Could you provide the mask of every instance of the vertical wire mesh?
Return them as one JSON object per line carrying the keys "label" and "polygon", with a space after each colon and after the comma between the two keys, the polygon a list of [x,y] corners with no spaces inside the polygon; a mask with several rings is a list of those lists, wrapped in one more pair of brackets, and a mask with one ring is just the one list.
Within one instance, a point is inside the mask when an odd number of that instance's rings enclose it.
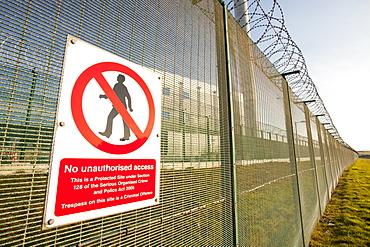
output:
{"label": "vertical wire mesh", "polygon": [[[0,33],[0,245],[25,246],[123,246],[196,246],[233,246],[235,234],[234,224],[238,224],[240,246],[294,246],[302,244],[296,177],[300,177],[301,199],[306,225],[314,224],[318,210],[311,163],[303,121],[301,108],[293,106],[293,125],[299,175],[294,172],[295,164],[291,163],[286,125],[284,97],[281,77],[273,66],[249,38],[229,14],[225,27],[223,6],[216,0],[73,1],[14,0],[1,2]],[[55,118],[63,63],[65,38],[68,34],[72,35],[157,73],[162,79],[161,171],[160,204],[155,206],[90,220],[48,230],[41,232],[41,227],[52,145]],[[314,157],[318,164],[322,149],[321,169],[317,166],[321,201],[325,191],[323,179],[328,180],[326,195],[331,194],[342,171],[356,158],[356,154],[337,143],[322,125],[316,125],[319,135],[313,134]],[[233,222],[232,194],[234,189],[237,195],[238,222]],[[232,188],[232,155],[236,156],[236,188]],[[230,78],[232,87],[233,110],[230,106],[227,84]],[[230,47],[227,51],[225,41],[227,28]],[[235,124],[232,137],[230,127],[231,115]],[[230,55],[230,72],[227,68],[227,52]],[[315,128],[311,122],[311,132],[315,134]],[[235,147],[231,146],[231,136],[235,141]],[[309,235],[309,225],[305,234]]]}
{"label": "vertical wire mesh", "polygon": [[315,116],[310,113],[309,114],[309,118],[311,129],[312,137],[313,155],[315,164],[318,190],[320,211],[322,214],[325,210],[325,207],[328,202],[329,195],[327,181],[327,176],[325,168],[325,164],[323,158],[321,154],[322,151],[320,149],[322,145],[322,144],[319,139],[320,139],[321,135],[320,130],[320,126],[317,125],[317,121]]}
{"label": "vertical wire mesh", "polygon": [[[220,144],[219,101],[215,15],[215,8],[223,8],[218,2],[206,1],[199,3],[191,1],[73,2],[14,1],[0,3],[4,14],[1,18],[1,82],[1,187],[2,199],[1,242],[13,245],[70,245],[74,244],[108,246],[115,244],[134,245],[221,245],[232,242],[232,225],[223,216],[230,213],[225,205],[225,186],[230,184],[228,175],[220,164]],[[161,205],[73,224],[44,232],[40,231],[54,123],[63,58],[65,37],[67,33],[158,73],[163,79],[162,91],[161,170]]]}
{"label": "vertical wire mesh", "polygon": [[229,89],[229,73],[228,68],[230,67],[227,63],[228,56],[227,52],[227,44],[226,40],[227,36],[225,22],[225,18],[226,18],[223,5],[219,5],[219,7],[215,8],[216,18],[216,28],[217,50],[218,72],[219,105],[220,147],[220,164],[222,171],[221,177],[223,198],[225,201],[222,208],[223,216],[222,227],[223,225],[223,234],[225,239],[229,239],[232,241],[225,241],[222,245],[235,245],[235,223],[233,216],[234,204],[233,206],[232,172],[233,152],[231,130],[231,115]]}
{"label": "vertical wire mesh", "polygon": [[326,139],[326,135],[324,126],[319,125],[319,129],[321,137],[321,141],[322,145],[321,147],[322,149],[323,163],[325,167],[326,178],[327,180],[328,194],[330,195],[332,192],[332,175],[330,169],[330,162],[328,154],[328,148]]}
{"label": "vertical wire mesh", "polygon": [[296,153],[296,159],[298,171],[299,189],[302,213],[302,217],[305,236],[305,240],[310,239],[310,236],[317,221],[319,216],[319,209],[318,196],[316,182],[316,177],[314,161],[311,160],[309,149],[309,144],[306,120],[304,107],[304,103],[301,101],[291,92],[292,103],[291,104],[292,120]]}
{"label": "vertical wire mesh", "polygon": [[284,97],[281,86],[281,82],[272,76],[278,74],[273,66],[252,43],[247,35],[229,14],[229,31],[231,66],[231,74],[233,89],[233,116],[235,124],[236,157],[237,171],[238,221],[240,246],[293,246],[300,243],[300,224],[297,217],[298,213],[297,196],[294,182],[295,176],[292,172],[292,165],[289,160],[285,122],[284,103]]}

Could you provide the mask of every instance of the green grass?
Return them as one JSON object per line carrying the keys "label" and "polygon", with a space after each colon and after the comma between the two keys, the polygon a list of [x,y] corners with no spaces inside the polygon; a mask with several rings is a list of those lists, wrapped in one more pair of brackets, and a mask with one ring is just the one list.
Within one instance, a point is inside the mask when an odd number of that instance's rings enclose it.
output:
{"label": "green grass", "polygon": [[313,233],[309,246],[370,246],[370,159],[359,159],[350,167],[345,171],[336,188],[331,200],[327,206],[324,214]]}

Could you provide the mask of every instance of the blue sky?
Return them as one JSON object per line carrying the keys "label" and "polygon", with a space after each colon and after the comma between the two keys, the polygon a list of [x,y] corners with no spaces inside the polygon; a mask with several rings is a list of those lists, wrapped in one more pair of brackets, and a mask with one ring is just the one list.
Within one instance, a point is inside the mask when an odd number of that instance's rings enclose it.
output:
{"label": "blue sky", "polygon": [[342,139],[357,151],[370,150],[370,52],[370,0],[345,1],[341,0],[316,0],[304,1],[280,0],[279,3],[284,11],[285,24],[294,41],[298,44],[305,58],[309,74],[317,87],[320,95]]}

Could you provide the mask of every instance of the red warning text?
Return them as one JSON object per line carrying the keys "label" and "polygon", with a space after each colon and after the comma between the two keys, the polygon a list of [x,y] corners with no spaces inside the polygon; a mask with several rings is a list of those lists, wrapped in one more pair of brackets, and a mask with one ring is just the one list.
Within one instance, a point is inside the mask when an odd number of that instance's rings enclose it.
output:
{"label": "red warning text", "polygon": [[156,161],[152,159],[62,159],[60,164],[55,209],[55,216],[62,216],[93,210],[110,207],[151,199],[155,198],[156,174]]}

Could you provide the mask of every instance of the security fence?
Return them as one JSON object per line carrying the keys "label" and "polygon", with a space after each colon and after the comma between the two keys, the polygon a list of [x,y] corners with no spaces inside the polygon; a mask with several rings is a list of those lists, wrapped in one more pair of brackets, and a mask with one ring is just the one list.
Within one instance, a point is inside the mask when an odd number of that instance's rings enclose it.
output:
{"label": "security fence", "polygon": [[[223,4],[216,0],[70,1],[1,1],[0,52],[0,194],[0,246],[236,246],[306,246],[315,225],[326,206],[342,172],[357,158],[357,153],[345,146],[339,144],[308,108],[290,89],[285,80],[250,39]],[[52,150],[56,115],[66,38],[69,34],[137,64],[159,75],[162,79],[160,201],[157,205],[45,230],[41,229]]]}

